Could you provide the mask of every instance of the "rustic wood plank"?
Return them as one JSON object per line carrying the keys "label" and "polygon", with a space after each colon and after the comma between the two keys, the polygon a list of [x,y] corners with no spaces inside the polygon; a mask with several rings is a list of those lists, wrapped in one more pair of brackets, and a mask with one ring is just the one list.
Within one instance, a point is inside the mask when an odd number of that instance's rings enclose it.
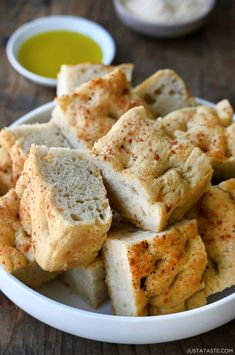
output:
{"label": "rustic wood plank", "polygon": [[[112,2],[108,0],[95,1],[91,0],[82,1],[70,0],[1,0],[0,5],[0,109],[0,127],[8,125],[23,114],[36,107],[53,99],[56,90],[38,86],[23,78],[10,67],[5,54],[5,45],[10,34],[23,23],[38,17],[53,14],[65,14],[83,16],[96,21],[107,28],[112,34],[118,47],[114,63],[127,62],[134,62],[136,66],[134,80],[136,84],[159,68],[173,68],[179,72],[189,84],[193,94],[215,101],[227,96],[235,107],[235,87],[232,82],[235,75],[235,43],[234,39],[235,27],[235,1],[227,0],[218,0],[216,8],[207,26],[191,36],[173,40],[160,40],[146,37],[135,33],[120,23],[113,9]],[[0,354],[8,355],[29,354],[49,355],[72,354],[137,355],[185,354],[188,349],[222,347],[233,348],[235,353],[235,320],[217,329],[199,336],[174,342],[150,345],[127,345],[103,343],[75,337],[52,328],[34,319],[20,310],[7,299],[4,295],[0,292]]]}
{"label": "rustic wood plank", "polygon": [[220,349],[225,347],[234,349],[235,321],[229,323],[217,329],[202,335],[178,341],[160,344],[146,345],[127,345],[102,343],[73,336],[59,331],[37,321],[28,315],[20,311],[8,300],[2,297],[0,312],[0,325],[4,324],[4,327],[1,327],[0,338],[0,354],[46,354],[50,355],[65,354],[86,354],[90,355],[94,354],[109,354],[113,355],[120,354],[136,355],[161,354],[185,354],[188,349],[199,348],[216,348]]}

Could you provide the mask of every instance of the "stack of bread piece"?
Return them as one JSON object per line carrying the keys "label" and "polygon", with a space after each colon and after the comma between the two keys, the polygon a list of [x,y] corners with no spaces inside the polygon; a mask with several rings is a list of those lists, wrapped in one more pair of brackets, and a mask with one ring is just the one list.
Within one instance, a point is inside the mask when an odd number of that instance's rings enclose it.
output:
{"label": "stack of bread piece", "polygon": [[92,153],[95,157],[96,163],[102,171],[112,206],[122,215],[141,228],[154,231],[160,231],[169,224],[181,219],[185,213],[202,195],[208,187],[212,174],[212,170],[209,160],[201,150],[195,147],[187,140],[172,140],[163,127],[161,119],[152,120],[145,108],[141,106],[130,110],[122,116],[107,134],[95,143]]}
{"label": "stack of bread piece", "polygon": [[[1,221],[0,261],[7,271],[13,272],[19,279],[32,287],[37,287],[55,277],[62,271],[80,266],[87,267],[92,261],[95,270],[99,263],[94,262],[105,239],[112,220],[112,215],[100,172],[92,162],[88,160],[83,152],[67,148],[48,148],[44,146],[32,145],[21,175],[16,184],[15,190],[11,190],[5,195],[1,197],[1,203],[0,207],[3,217]],[[95,301],[90,300],[92,304],[96,305]]]}
{"label": "stack of bread piece", "polygon": [[[206,304],[208,296],[235,284],[234,272],[235,240],[234,226],[235,208],[234,202],[235,196],[233,138],[235,134],[232,122],[233,110],[227,100],[220,101],[215,108],[199,105],[180,76],[172,70],[160,70],[135,88],[131,87],[132,64],[124,64],[117,66],[84,63],[76,66],[62,66],[58,80],[56,105],[49,123],[27,125],[3,129],[0,134],[0,176],[1,194],[8,192],[0,199],[0,210],[5,211],[0,233],[0,263],[17,277],[32,287],[36,287],[57,276],[94,308],[99,307],[109,295],[112,303],[114,314],[128,316],[156,315],[172,313],[195,308]],[[219,180],[230,179],[215,186],[211,185],[212,174]],[[222,215],[226,209],[226,218]]]}

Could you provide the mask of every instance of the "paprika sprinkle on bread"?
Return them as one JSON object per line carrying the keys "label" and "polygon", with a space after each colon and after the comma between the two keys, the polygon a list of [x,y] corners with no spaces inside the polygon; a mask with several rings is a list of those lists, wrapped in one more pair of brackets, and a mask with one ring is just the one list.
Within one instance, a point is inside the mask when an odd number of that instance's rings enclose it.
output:
{"label": "paprika sprinkle on bread", "polygon": [[96,257],[103,244],[112,221],[112,215],[100,172],[93,163],[88,160],[83,152],[64,148],[48,148],[44,146],[32,146],[29,157],[25,165],[24,172],[30,179],[31,186],[28,199],[31,223],[33,247],[35,257],[39,265],[44,269],[48,271],[60,271],[86,265],[92,262]]}
{"label": "paprika sprinkle on bread", "polygon": [[167,134],[160,119],[156,121],[151,119],[144,107],[135,107],[122,116],[107,134],[95,143],[92,153],[95,161],[102,171],[111,204],[119,213],[141,228],[154,231],[161,231],[166,225],[181,219],[188,209],[201,197],[208,187],[212,176],[212,169],[208,158],[199,148],[195,148],[188,140],[173,140]]}

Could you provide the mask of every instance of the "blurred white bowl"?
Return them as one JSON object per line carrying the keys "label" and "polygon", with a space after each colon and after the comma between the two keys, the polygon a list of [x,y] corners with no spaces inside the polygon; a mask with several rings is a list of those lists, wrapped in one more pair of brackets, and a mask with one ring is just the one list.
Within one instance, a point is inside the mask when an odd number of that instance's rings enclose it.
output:
{"label": "blurred white bowl", "polygon": [[102,64],[110,64],[114,58],[115,52],[115,44],[113,39],[109,33],[101,26],[94,22],[83,18],[71,16],[49,16],[37,19],[27,23],[20,27],[10,36],[6,49],[8,60],[15,70],[28,79],[44,86],[56,86],[57,80],[52,78],[49,78],[35,74],[23,67],[18,60],[18,52],[20,47],[26,40],[39,33],[57,30],[65,30],[82,33],[93,39],[101,48],[103,55]]}
{"label": "blurred white bowl", "polygon": [[190,33],[194,31],[200,27],[205,24],[216,3],[216,0],[208,0],[208,8],[206,12],[202,15],[189,21],[175,24],[168,23],[170,24],[146,21],[133,13],[125,6],[123,0],[113,0],[114,6],[118,16],[121,21],[126,25],[136,31],[141,33],[155,37],[164,38],[170,38],[179,37]]}

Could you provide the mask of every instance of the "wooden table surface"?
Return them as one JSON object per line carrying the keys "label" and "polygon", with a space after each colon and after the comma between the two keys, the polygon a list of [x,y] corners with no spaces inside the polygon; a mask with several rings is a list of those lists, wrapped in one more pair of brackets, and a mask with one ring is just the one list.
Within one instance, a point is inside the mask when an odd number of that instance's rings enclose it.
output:
{"label": "wooden table surface", "polygon": [[[5,52],[5,46],[9,36],[17,27],[30,20],[47,15],[67,14],[83,16],[99,23],[108,29],[116,40],[117,50],[115,63],[128,62],[135,62],[135,83],[139,82],[159,68],[172,68],[179,72],[187,81],[193,94],[214,101],[227,97],[235,107],[235,0],[218,0],[216,8],[207,26],[189,37],[173,40],[159,40],[146,37],[133,32],[120,23],[113,9],[112,0],[4,0],[0,0],[0,127],[8,125],[25,113],[51,100],[55,95],[55,90],[38,86],[26,80],[14,71],[8,63]],[[161,344],[147,345],[123,345],[103,343],[76,337],[62,332],[43,324],[26,314],[15,306],[0,292],[0,354],[46,354],[50,355],[69,354],[138,354],[142,355],[155,354],[184,354],[191,350],[217,348],[217,354],[224,348],[232,349],[235,354],[235,321],[210,332],[184,340]]]}

